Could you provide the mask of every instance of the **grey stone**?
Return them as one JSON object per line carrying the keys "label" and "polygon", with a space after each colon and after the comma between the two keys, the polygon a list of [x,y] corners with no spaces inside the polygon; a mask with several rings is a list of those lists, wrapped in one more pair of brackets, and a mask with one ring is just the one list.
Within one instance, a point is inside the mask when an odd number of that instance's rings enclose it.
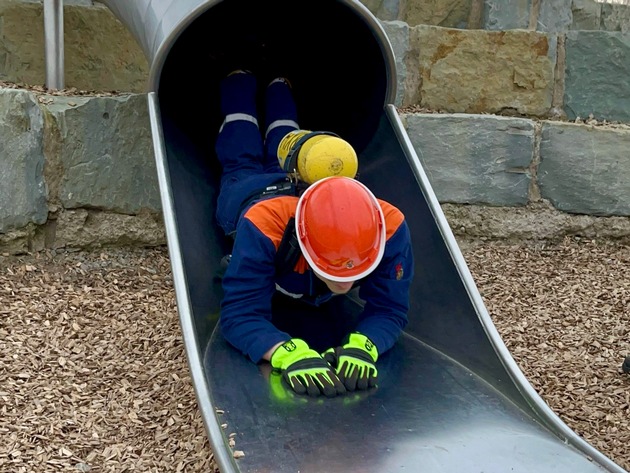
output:
{"label": "grey stone", "polygon": [[601,29],[608,31],[620,31],[625,33],[630,31],[630,5],[602,5],[601,22]]}
{"label": "grey stone", "polygon": [[630,122],[630,66],[630,33],[608,32],[570,31],[566,38],[566,63],[564,100],[565,110],[569,119],[573,119],[578,116],[583,117],[593,114],[596,118],[614,121]]}
{"label": "grey stone", "polygon": [[24,91],[9,89],[0,89],[0,127],[2,135],[0,143],[0,233],[26,225],[31,222],[40,224],[45,222],[48,214],[44,176],[44,159],[42,151],[43,135],[43,116],[39,107],[30,93]]}
{"label": "grey stone", "polygon": [[532,0],[485,0],[483,15],[483,28],[489,30],[493,30],[524,29],[528,28],[531,8],[532,6]]}
{"label": "grey stone", "polygon": [[383,21],[382,25],[392,46],[395,57],[395,63],[397,71],[396,79],[396,92],[395,105],[403,105],[405,93],[406,88],[405,83],[405,79],[407,76],[406,57],[406,53],[409,47],[409,28],[407,24],[401,21]]}
{"label": "grey stone", "polygon": [[627,171],[630,167],[630,129],[614,129],[566,123],[545,122],[543,126],[540,153],[541,160],[538,170],[538,181],[542,197],[547,199],[557,208],[567,212],[597,215],[630,215],[630,176]]}
{"label": "grey stone", "polygon": [[540,9],[538,14],[537,29],[539,31],[551,33],[562,33],[568,31],[573,23],[572,0],[540,0]]}
{"label": "grey stone", "polygon": [[524,119],[478,115],[409,114],[405,117],[406,129],[439,200],[443,202],[462,203],[478,203],[513,206],[527,204],[530,179],[529,167],[533,159],[534,143],[534,121]]}
{"label": "grey stone", "polygon": [[58,201],[66,208],[94,208],[136,215],[141,209],[160,210],[160,200],[151,138],[146,95],[128,95],[109,97],[53,97],[54,101],[46,106],[50,124],[49,136],[58,146],[49,148],[50,173],[47,177],[51,184],[51,198]]}
{"label": "grey stone", "polygon": [[91,466],[89,464],[80,462],[82,463],[77,463],[75,466],[75,468],[83,473],[86,473],[90,471],[91,470]]}
{"label": "grey stone", "polygon": [[602,7],[601,3],[598,3],[593,0],[573,0],[572,9],[572,21],[571,30],[600,30],[600,25],[602,13]]}
{"label": "grey stone", "polygon": [[400,12],[400,6],[401,0],[361,0],[361,3],[369,9],[372,14],[381,20],[389,21],[398,20]]}

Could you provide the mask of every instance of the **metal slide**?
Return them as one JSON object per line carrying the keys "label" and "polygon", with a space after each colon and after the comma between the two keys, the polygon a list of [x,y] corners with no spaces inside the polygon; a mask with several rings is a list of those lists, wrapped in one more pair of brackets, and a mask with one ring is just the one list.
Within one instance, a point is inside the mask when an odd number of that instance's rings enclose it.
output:
{"label": "metal slide", "polygon": [[[393,106],[396,74],[392,49],[378,21],[356,0],[325,0],[294,2],[286,0],[105,0],[107,4],[136,37],[151,62],[149,104],[163,208],[183,336],[194,386],[215,457],[222,472],[502,472],[621,472],[625,471],[576,435],[544,403],[519,370],[494,327],[420,163]],[[408,328],[397,345],[379,360],[379,387],[369,392],[322,400],[296,396],[285,390],[267,364],[254,365],[222,339],[217,324],[221,295],[220,262],[230,245],[215,225],[214,216],[219,170],[212,149],[219,123],[218,80],[238,48],[264,42],[268,55],[285,59],[283,72],[293,80],[302,128],[332,130],[349,140],[360,153],[360,179],[380,197],[397,205],[406,215],[413,239],[416,264]],[[337,297],[329,306],[305,317],[331,319],[337,313],[355,314],[361,301]],[[294,308],[276,300],[274,317],[286,321]],[[246,455],[235,460],[227,438],[235,432],[236,448]],[[316,336],[318,324],[306,328],[305,337]]]}

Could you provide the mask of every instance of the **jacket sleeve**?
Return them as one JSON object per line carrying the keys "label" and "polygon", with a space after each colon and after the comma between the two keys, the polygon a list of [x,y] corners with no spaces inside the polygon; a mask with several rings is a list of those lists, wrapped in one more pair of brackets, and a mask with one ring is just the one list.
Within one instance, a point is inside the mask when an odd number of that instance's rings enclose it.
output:
{"label": "jacket sleeve", "polygon": [[393,346],[408,322],[407,314],[409,309],[409,290],[413,275],[414,264],[410,234],[407,224],[404,220],[397,230],[387,241],[383,258],[376,270],[365,279],[361,285],[359,295],[365,302],[364,310],[356,330],[371,339],[377,347],[379,354],[383,354]]}
{"label": "jacket sleeve", "polygon": [[275,247],[271,240],[246,218],[242,218],[238,226],[231,260],[226,271],[223,281],[224,296],[221,305],[220,323],[222,332],[227,341],[248,356],[255,363],[259,362],[267,351],[276,344],[291,339],[289,335],[277,329],[271,322],[272,316],[271,303],[275,288],[275,271],[274,260],[276,252]]}

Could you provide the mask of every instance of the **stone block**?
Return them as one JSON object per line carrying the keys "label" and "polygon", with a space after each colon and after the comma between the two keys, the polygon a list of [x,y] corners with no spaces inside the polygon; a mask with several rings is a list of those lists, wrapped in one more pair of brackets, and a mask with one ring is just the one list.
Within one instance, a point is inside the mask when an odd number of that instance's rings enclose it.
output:
{"label": "stone block", "polygon": [[592,113],[596,118],[614,121],[630,122],[630,66],[630,33],[595,31],[572,31],[567,33],[564,105],[568,118],[587,117]]}
{"label": "stone block", "polygon": [[134,245],[149,246],[164,245],[166,241],[164,225],[160,214],[145,212],[133,216],[83,209],[61,211],[57,219],[56,231],[50,246],[54,248],[72,247],[79,248],[93,248],[105,246],[129,246]]}
{"label": "stone block", "polygon": [[10,230],[22,227],[30,223],[42,224],[46,221],[48,213],[46,185],[44,179],[43,134],[43,116],[39,107],[33,96],[25,91],[9,89],[0,89],[0,128],[2,132],[0,143],[0,233],[5,233]]}
{"label": "stone block", "polygon": [[361,3],[369,9],[371,13],[379,19],[385,21],[393,21],[399,19],[400,5],[400,0],[361,0]]}
{"label": "stone block", "polygon": [[526,119],[479,115],[448,114],[411,114],[405,116],[405,127],[440,202],[515,206],[527,204],[531,177],[528,169],[533,159],[534,145],[534,122]]}
{"label": "stone block", "polygon": [[489,30],[495,30],[502,31],[512,29],[528,29],[530,15],[532,4],[532,0],[485,0],[483,14],[483,28]]}
{"label": "stone block", "polygon": [[620,31],[624,33],[630,32],[630,5],[602,5],[601,22],[601,29],[607,31]]}
{"label": "stone block", "polygon": [[466,28],[471,8],[472,0],[415,0],[405,2],[400,12],[400,19],[406,22],[411,26],[424,25],[430,25],[454,28]]}
{"label": "stone block", "polygon": [[541,161],[538,170],[538,181],[542,197],[547,199],[557,208],[566,212],[595,215],[620,216],[630,216],[630,175],[627,171],[630,167],[630,128],[622,129],[615,129],[567,123],[546,122],[543,126],[540,150]]}
{"label": "stone block", "polygon": [[396,84],[396,93],[395,104],[399,106],[405,102],[404,98],[406,89],[405,79],[407,76],[407,69],[405,60],[409,46],[409,28],[406,23],[399,21],[383,21],[382,24],[384,30],[387,35],[392,47],[395,57],[395,61],[397,77]]}
{"label": "stone block", "polygon": [[146,91],[149,69],[147,61],[140,47],[130,33],[114,16],[109,9],[103,6],[93,8],[77,7],[66,7],[64,15],[65,26],[67,86],[83,90],[97,90],[131,92],[141,93]]}
{"label": "stone block", "polygon": [[552,33],[563,33],[569,30],[573,22],[572,0],[540,0],[540,7],[537,22],[537,31]]}
{"label": "stone block", "polygon": [[[64,7],[64,37],[65,87],[86,90],[135,92],[145,92],[148,73],[148,64],[140,48],[129,32],[113,15],[109,9],[100,4],[90,7],[82,5],[71,4]],[[0,4],[0,58],[4,58],[0,72],[0,80],[33,85],[44,85],[45,81],[44,24],[42,3],[5,2]]]}
{"label": "stone block", "polygon": [[600,30],[600,25],[602,13],[602,4],[598,3],[593,0],[573,0],[572,11],[572,21],[571,30]]}
{"label": "stone block", "polygon": [[[556,38],[539,32],[520,30],[500,31],[460,30],[420,26],[411,29],[408,60],[413,62],[416,53],[420,79],[416,95],[423,107],[450,112],[481,113],[515,113],[527,115],[543,116],[551,107],[554,77]],[[408,61],[407,70],[413,74],[412,67]]]}
{"label": "stone block", "polygon": [[161,208],[148,114],[146,95],[129,95],[110,97],[54,97],[52,103],[46,105],[47,128],[47,158],[49,165],[46,176],[50,189],[50,199],[69,209],[80,207],[112,211],[127,214],[136,214],[144,209],[157,211]]}

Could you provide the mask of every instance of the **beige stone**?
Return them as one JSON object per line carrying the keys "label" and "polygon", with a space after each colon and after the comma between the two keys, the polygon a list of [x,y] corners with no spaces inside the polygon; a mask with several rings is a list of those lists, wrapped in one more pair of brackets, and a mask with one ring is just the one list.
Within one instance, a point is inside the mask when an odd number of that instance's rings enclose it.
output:
{"label": "beige stone", "polygon": [[[148,64],[140,48],[128,31],[105,6],[91,7],[69,5],[64,7],[65,84],[67,88],[76,88],[80,90],[139,92],[145,92],[148,75]],[[22,3],[7,1],[0,3],[0,64],[5,65],[0,71],[0,80],[33,85],[44,85],[46,79],[45,74],[44,34],[42,4]]]}
{"label": "beige stone", "polygon": [[410,26],[423,25],[431,25],[447,27],[456,27],[460,28],[467,24],[469,14],[471,7],[471,0],[407,0],[404,4],[401,14],[401,19],[407,22]]}
{"label": "beige stone", "polygon": [[145,92],[149,71],[148,63],[142,51],[127,29],[119,22],[107,8],[87,8],[75,7],[66,7],[65,21],[66,25],[66,56],[68,76],[68,85],[83,89],[90,89],[132,92]]}
{"label": "beige stone", "polygon": [[90,248],[106,246],[154,246],[166,244],[165,231],[161,215],[151,212],[143,212],[136,215],[123,215],[109,212],[91,211],[83,209],[63,210],[57,217],[56,228],[54,235],[50,236],[47,245],[54,248],[70,247],[81,248]]}
{"label": "beige stone", "polygon": [[23,228],[10,231],[6,233],[0,233],[0,253],[15,255],[28,253],[30,250],[30,242],[33,236],[34,231],[31,225]]}
{"label": "beige stone", "polygon": [[568,236],[609,239],[630,242],[630,217],[600,217],[588,215],[575,215],[558,211],[545,202],[531,204],[526,207],[493,207],[473,205],[462,205],[444,204],[442,208],[452,230],[459,241],[495,240],[509,242],[538,241],[552,241],[557,242]]}
{"label": "beige stone", "polygon": [[418,26],[411,29],[407,68],[419,67],[419,80],[417,84],[406,84],[416,88],[415,93],[408,94],[407,100],[416,100],[413,104],[436,110],[469,113],[500,113],[505,111],[520,114],[542,116],[550,110],[553,91],[554,68],[549,37],[542,33],[524,30],[496,31],[472,30],[460,30],[426,26]]}

